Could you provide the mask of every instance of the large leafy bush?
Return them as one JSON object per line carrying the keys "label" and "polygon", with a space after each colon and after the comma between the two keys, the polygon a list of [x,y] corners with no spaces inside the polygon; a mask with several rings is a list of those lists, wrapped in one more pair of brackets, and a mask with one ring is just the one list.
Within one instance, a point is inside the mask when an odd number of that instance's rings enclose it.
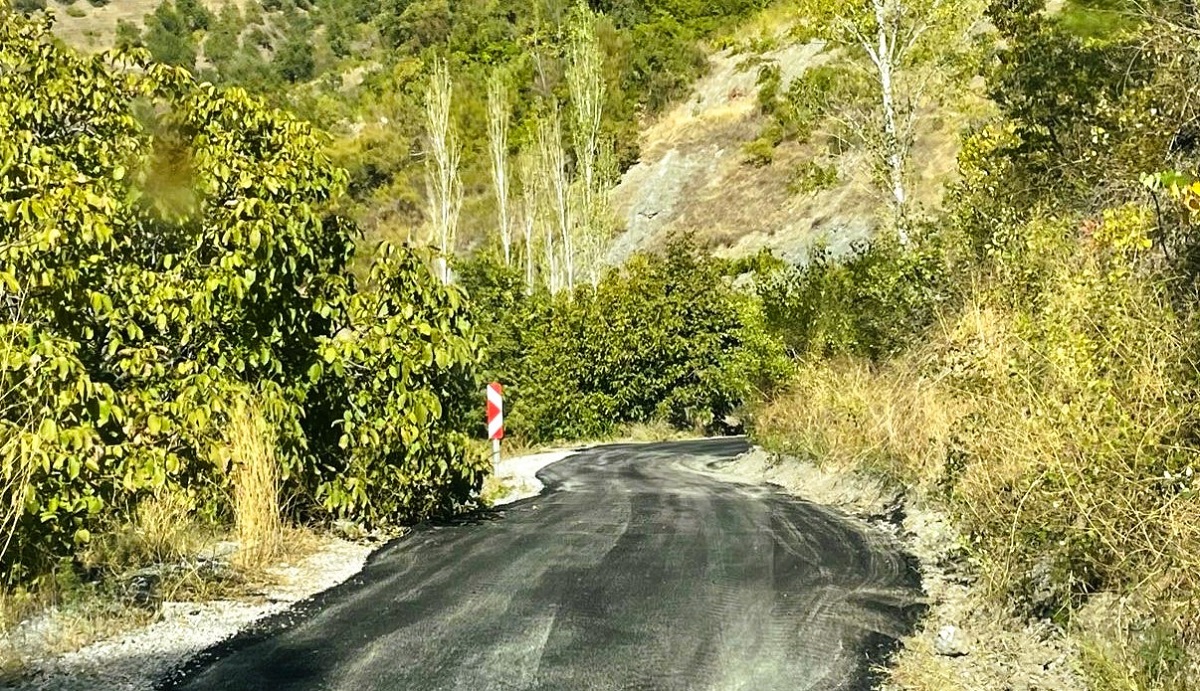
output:
{"label": "large leafy bush", "polygon": [[[0,428],[6,502],[25,506],[4,562],[7,579],[21,579],[90,537],[93,531],[163,487],[187,488],[213,516],[221,515],[228,463],[222,431],[235,399],[252,390],[278,430],[279,455],[295,507],[375,521],[418,516],[467,498],[481,479],[451,430],[466,423],[458,402],[474,382],[475,352],[459,295],[435,282],[409,249],[384,252],[373,292],[358,296],[347,265],[354,252],[355,228],[335,214],[346,176],[322,155],[322,140],[307,126],[236,90],[221,91],[173,68],[152,63],[142,52],[79,56],[52,40],[48,21],[21,18],[0,7],[0,215]],[[356,432],[342,444],[326,444],[328,429]],[[387,439],[361,436],[367,429],[389,429]],[[11,483],[33,460],[31,480]],[[347,478],[331,479],[330,469],[354,469]],[[397,483],[412,481],[413,490],[398,494]],[[367,482],[350,492],[351,477]]]}
{"label": "large leafy bush", "polygon": [[467,433],[480,426],[479,342],[473,333],[465,294],[456,288],[443,286],[429,269],[431,257],[409,250],[383,246],[376,261],[366,290],[350,298],[329,336],[322,337],[319,351],[323,360],[312,371],[320,379],[310,411],[316,420],[330,420],[331,426],[311,426],[316,462],[305,467],[309,486],[326,511],[373,522],[423,519],[433,514],[454,510],[477,490],[490,466],[484,457],[470,453]]}
{"label": "large leafy bush", "polygon": [[719,261],[701,257],[683,241],[674,243],[665,254],[638,254],[624,268],[607,273],[595,287],[584,287],[571,294],[524,296],[518,276],[508,281],[483,281],[492,271],[465,270],[464,277],[473,294],[493,346],[489,356],[490,374],[507,384],[510,426],[516,434],[535,441],[597,437],[611,433],[621,424],[661,420],[685,429],[727,430],[727,419],[753,392],[772,386],[787,369],[779,343],[767,335],[758,302],[731,287]]}

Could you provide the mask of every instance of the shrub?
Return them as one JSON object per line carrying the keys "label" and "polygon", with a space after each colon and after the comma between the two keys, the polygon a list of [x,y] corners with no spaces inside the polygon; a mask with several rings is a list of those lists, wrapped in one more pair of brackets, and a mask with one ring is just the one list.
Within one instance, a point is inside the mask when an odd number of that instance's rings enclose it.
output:
{"label": "shrub", "polygon": [[[376,290],[359,296],[348,268],[358,230],[335,213],[347,176],[330,165],[313,130],[237,90],[198,85],[183,71],[151,63],[143,52],[81,57],[50,38],[48,22],[8,18],[0,27],[0,126],[9,134],[0,145],[0,260],[0,307],[10,319],[0,326],[0,393],[0,437],[5,505],[24,504],[10,545],[3,555],[5,581],[28,581],[93,540],[95,530],[121,524],[150,496],[183,491],[206,521],[229,518],[230,422],[249,388],[271,428],[285,492],[299,512],[375,520],[417,516],[465,501],[480,477],[460,438],[469,423],[460,403],[475,386],[473,336],[461,294],[438,286],[404,253],[389,252],[375,277]],[[36,59],[39,70],[20,69]]]}
{"label": "shrub", "polygon": [[277,50],[273,58],[273,65],[282,78],[290,82],[305,81],[313,77],[315,69],[315,59],[313,53],[313,48],[306,36],[301,33],[297,33],[289,36]]}
{"label": "shrub", "polygon": [[[622,270],[609,272],[595,288],[580,288],[572,294],[520,296],[510,283],[501,289],[508,298],[476,298],[481,306],[510,302],[502,323],[484,332],[499,333],[501,346],[492,353],[490,369],[509,387],[509,422],[514,433],[534,441],[603,437],[620,425],[664,420],[682,429],[726,430],[727,419],[752,392],[772,386],[786,368],[779,345],[766,334],[761,313],[755,301],[729,287],[718,261],[701,258],[683,241],[675,242],[665,255],[638,255]],[[477,284],[468,287],[477,294],[487,293],[490,287]]]}
{"label": "shrub", "polygon": [[307,425],[318,463],[304,467],[299,478],[325,512],[374,524],[420,520],[449,513],[468,502],[479,489],[491,464],[469,446],[469,431],[483,426],[479,372],[480,344],[473,330],[465,294],[452,286],[444,286],[431,271],[433,255],[383,244],[371,272],[369,286],[336,310],[332,335],[320,339],[320,360],[309,374],[319,379]]}
{"label": "shrub", "polygon": [[116,26],[115,37],[115,47],[122,49],[128,49],[141,46],[142,42],[142,32],[139,26],[129,21],[123,19],[119,19]]}
{"label": "shrub", "polygon": [[839,181],[839,175],[836,165],[823,165],[816,161],[807,161],[796,168],[792,173],[788,182],[788,191],[794,195],[804,195],[822,191],[835,187]]}
{"label": "shrub", "polygon": [[745,163],[755,167],[765,167],[770,165],[774,161],[775,149],[777,144],[766,137],[761,136],[743,145],[742,152]]}
{"label": "shrub", "polygon": [[923,331],[934,323],[938,309],[953,299],[948,256],[933,230],[919,231],[911,247],[902,247],[892,235],[884,235],[873,242],[856,246],[848,257],[840,258],[824,247],[813,250],[807,263],[765,276],[760,290],[768,326],[781,337],[793,354],[819,357],[853,354],[881,360],[921,338]]}

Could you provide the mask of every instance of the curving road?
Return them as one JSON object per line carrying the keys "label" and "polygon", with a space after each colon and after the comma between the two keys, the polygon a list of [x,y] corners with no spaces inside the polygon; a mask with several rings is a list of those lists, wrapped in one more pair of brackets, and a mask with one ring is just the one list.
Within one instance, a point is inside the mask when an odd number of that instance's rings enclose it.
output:
{"label": "curving road", "polygon": [[542,470],[543,495],[473,519],[422,529],[378,552],[357,578],[205,654],[161,685],[165,689],[461,690],[514,689],[748,689],[870,689],[870,671],[919,613],[918,575],[884,539],[833,512],[763,487],[728,483],[707,471],[747,449],[745,440],[729,439],[647,445],[608,446],[587,451]]}

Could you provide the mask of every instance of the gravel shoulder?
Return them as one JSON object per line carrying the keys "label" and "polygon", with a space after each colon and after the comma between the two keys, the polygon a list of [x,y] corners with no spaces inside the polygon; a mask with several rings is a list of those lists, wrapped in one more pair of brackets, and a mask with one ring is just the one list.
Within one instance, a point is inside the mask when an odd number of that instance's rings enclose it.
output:
{"label": "gravel shoulder", "polygon": [[[90,691],[100,689],[119,691],[150,691],[161,678],[199,652],[233,635],[258,620],[283,611],[300,601],[345,581],[361,570],[374,546],[329,537],[315,552],[293,564],[281,564],[268,569],[268,576],[276,583],[251,601],[221,600],[201,603],[164,602],[155,622],[60,656],[31,660],[29,679],[15,688],[21,691]],[[53,626],[54,614],[49,612],[41,625],[18,630],[14,635],[25,637],[19,644],[35,650],[39,647],[38,637],[47,625]]]}
{"label": "gravel shoulder", "polygon": [[915,632],[903,640],[901,649],[892,660],[881,688],[885,691],[1007,689],[1011,691],[1082,691],[1087,688],[1080,667],[1080,652],[1060,629],[1047,622],[1022,622],[986,595],[984,584],[978,582],[961,546],[963,541],[947,515],[872,478],[859,473],[823,469],[808,461],[775,455],[757,447],[733,461],[711,466],[708,470],[727,478],[752,483],[767,482],[815,503],[833,507],[901,540],[905,551],[918,559],[929,610]]}
{"label": "gravel shoulder", "polygon": [[542,492],[544,485],[537,477],[537,473],[547,466],[565,459],[575,454],[575,451],[551,451],[510,458],[503,458],[496,468],[495,477],[504,491],[492,500],[492,506],[503,506],[536,496]]}

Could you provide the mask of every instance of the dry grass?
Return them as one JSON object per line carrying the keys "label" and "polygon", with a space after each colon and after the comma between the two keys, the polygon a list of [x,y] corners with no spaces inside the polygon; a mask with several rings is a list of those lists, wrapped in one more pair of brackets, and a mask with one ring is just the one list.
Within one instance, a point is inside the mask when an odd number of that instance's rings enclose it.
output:
{"label": "dry grass", "polygon": [[23,434],[18,430],[14,433],[0,429],[0,564],[3,559],[14,538],[18,523],[25,510],[25,500],[33,475],[35,465],[34,461],[37,441],[36,436]]}
{"label": "dry grass", "polygon": [[259,569],[279,554],[283,545],[283,523],[280,504],[280,465],[275,452],[275,434],[258,407],[250,403],[242,403],[234,410],[228,432],[228,441],[233,462],[232,477],[235,531],[240,547],[235,556],[235,565],[247,571]]}
{"label": "dry grass", "polygon": [[[22,403],[22,390],[31,383],[26,380],[16,380],[11,369],[13,353],[16,348],[17,331],[6,328],[0,341],[0,564],[4,564],[4,558],[14,539],[17,526],[25,510],[26,497],[33,477],[39,448],[42,443],[40,436],[34,433],[38,422],[29,403]],[[18,323],[21,316],[21,304],[20,300],[10,318],[12,323]],[[22,362],[19,356],[15,362]]]}
{"label": "dry grass", "polygon": [[215,539],[215,530],[197,517],[194,498],[186,492],[175,488],[163,488],[138,503],[133,509],[128,521],[94,537],[87,547],[76,556],[85,569],[116,578],[143,568],[177,564],[191,560]]}
{"label": "dry grass", "polygon": [[897,363],[877,369],[862,360],[844,359],[832,363],[802,364],[789,391],[754,412],[753,434],[769,447],[811,459],[825,468],[865,470],[892,478],[915,488],[931,491],[943,474],[946,452],[957,426],[970,409],[935,376],[926,375],[911,362]]}
{"label": "dry grass", "polygon": [[703,430],[683,431],[677,429],[667,422],[660,420],[655,420],[650,422],[640,423],[633,423],[622,426],[615,435],[615,439],[619,440],[639,442],[661,442],[693,438],[703,435]]}

